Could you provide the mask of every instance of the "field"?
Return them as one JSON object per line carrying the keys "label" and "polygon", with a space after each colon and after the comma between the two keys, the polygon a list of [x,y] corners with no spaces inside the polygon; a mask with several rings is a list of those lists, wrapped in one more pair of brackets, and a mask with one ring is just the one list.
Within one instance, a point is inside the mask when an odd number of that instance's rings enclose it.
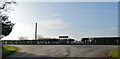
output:
{"label": "field", "polygon": [[119,47],[115,45],[10,45],[13,46],[19,47],[19,51],[16,51],[18,52],[12,55],[8,56],[8,58],[11,57],[106,57],[109,51],[115,49]]}
{"label": "field", "polygon": [[[118,51],[120,51],[120,49],[116,49],[119,47],[116,45],[8,45],[10,46],[4,45],[3,48],[3,56],[6,56],[8,57],[5,58],[8,59],[11,57],[17,57],[15,58],[20,57],[80,57],[78,58],[83,57],[87,57],[85,58],[89,57],[93,58],[94,57],[106,57],[108,54],[110,50],[112,50],[109,55],[113,57],[118,57]],[[18,49],[17,47],[19,47],[19,51]],[[18,51],[15,53],[13,52]],[[9,54],[13,54],[11,55]],[[10,56],[8,56],[6,55],[8,55]]]}

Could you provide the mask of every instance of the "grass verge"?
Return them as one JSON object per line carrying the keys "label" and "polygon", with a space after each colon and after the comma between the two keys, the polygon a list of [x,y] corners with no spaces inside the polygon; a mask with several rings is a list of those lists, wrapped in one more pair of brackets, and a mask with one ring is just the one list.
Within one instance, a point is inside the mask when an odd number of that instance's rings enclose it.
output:
{"label": "grass verge", "polygon": [[113,59],[117,58],[120,59],[120,47],[119,49],[115,49],[110,51],[108,55],[109,56]]}
{"label": "grass verge", "polygon": [[18,50],[18,47],[6,45],[3,45],[2,48],[2,57],[8,56],[8,55],[12,54]]}

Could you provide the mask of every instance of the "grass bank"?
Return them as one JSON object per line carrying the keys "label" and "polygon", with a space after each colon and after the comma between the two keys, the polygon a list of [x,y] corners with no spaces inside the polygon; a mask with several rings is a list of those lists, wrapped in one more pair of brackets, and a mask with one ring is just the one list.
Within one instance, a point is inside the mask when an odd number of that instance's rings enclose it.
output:
{"label": "grass bank", "polygon": [[120,47],[119,49],[115,49],[110,51],[108,55],[109,56],[113,58],[114,59],[115,58],[119,58],[120,59]]}
{"label": "grass bank", "polygon": [[2,48],[2,57],[8,56],[8,55],[12,54],[18,50],[18,47],[6,45],[3,45]]}

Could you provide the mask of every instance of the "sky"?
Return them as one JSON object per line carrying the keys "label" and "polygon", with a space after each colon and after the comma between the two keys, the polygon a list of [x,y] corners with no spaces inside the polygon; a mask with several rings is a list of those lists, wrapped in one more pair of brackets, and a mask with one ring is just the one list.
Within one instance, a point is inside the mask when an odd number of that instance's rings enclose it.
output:
{"label": "sky", "polygon": [[120,1],[120,0],[15,0],[18,2],[116,2]]}
{"label": "sky", "polygon": [[8,36],[3,38],[5,40],[15,40],[19,38],[17,37],[24,36],[22,37],[27,37],[30,39],[34,39],[34,30],[36,21],[38,24],[38,35],[40,35],[44,37],[47,37],[58,38],[59,35],[67,35],[71,38],[73,38],[77,40],[79,40],[84,37],[93,37],[110,36],[118,36],[118,3],[116,2],[18,2],[16,6],[14,6],[14,10],[16,10],[11,12],[9,19],[14,23],[16,23],[14,27],[12,32]]}

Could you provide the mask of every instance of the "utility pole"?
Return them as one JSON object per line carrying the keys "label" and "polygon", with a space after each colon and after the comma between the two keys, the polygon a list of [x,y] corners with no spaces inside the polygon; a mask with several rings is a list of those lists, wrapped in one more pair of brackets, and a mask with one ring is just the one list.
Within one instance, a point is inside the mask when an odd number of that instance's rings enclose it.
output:
{"label": "utility pole", "polygon": [[37,23],[35,23],[35,40],[37,40]]}

